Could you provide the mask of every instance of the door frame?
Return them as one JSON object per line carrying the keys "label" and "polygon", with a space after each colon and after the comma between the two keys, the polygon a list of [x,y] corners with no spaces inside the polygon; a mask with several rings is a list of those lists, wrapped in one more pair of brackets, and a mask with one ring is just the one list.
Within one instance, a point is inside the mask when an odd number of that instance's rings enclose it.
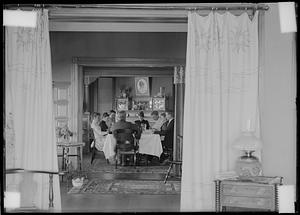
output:
{"label": "door frame", "polygon": [[[83,67],[106,67],[137,67],[154,68],[173,67],[174,71],[179,66],[184,67],[185,63],[185,59],[165,58],[154,59],[152,58],[106,58],[84,57],[73,57],[72,61],[71,76],[71,85],[70,89],[71,99],[71,108],[72,118],[70,121],[71,127],[76,133],[74,137],[76,141],[82,142],[82,123],[83,109],[84,87],[84,80],[85,78],[83,72]],[[176,147],[177,141],[177,127],[176,123],[175,124],[174,131],[174,149],[179,148]],[[174,100],[178,101],[178,94],[176,89],[174,92]],[[182,120],[175,115],[175,122],[176,122],[181,122]],[[178,106],[180,107],[175,107],[177,112],[182,110],[183,106]],[[174,160],[177,156],[174,151]],[[174,72],[173,74],[173,80],[174,78]],[[179,99],[182,99],[182,95],[181,97]]]}

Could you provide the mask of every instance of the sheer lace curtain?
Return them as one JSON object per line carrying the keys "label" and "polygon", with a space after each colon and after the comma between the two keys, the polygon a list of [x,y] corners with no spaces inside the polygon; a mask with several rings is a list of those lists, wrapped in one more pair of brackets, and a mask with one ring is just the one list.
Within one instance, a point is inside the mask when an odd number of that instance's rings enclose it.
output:
{"label": "sheer lace curtain", "polygon": [[246,12],[237,17],[229,12],[222,13],[212,12],[205,16],[201,16],[194,12],[188,12],[188,29],[185,95],[184,112],[183,151],[182,183],[181,188],[181,211],[215,211],[215,197],[214,179],[219,172],[234,170],[234,162],[241,153],[232,149],[232,143],[240,134],[242,130],[251,130],[257,133],[259,124],[257,104],[258,92],[258,11],[251,20]]}
{"label": "sheer lace curtain", "polygon": [[[52,77],[50,47],[48,20],[48,10],[39,10],[37,17],[37,28],[11,27],[6,27],[5,44],[5,106],[6,127],[5,131],[6,145],[6,168],[22,168],[28,170],[58,171],[57,153],[53,113],[52,88]],[[21,192],[21,206],[27,207],[34,206],[40,209],[48,209],[49,205],[49,174],[32,174],[27,177],[21,174],[14,174],[6,176],[6,191],[17,191]],[[54,209],[59,212],[61,208],[61,201],[58,175],[54,175],[53,181],[54,191]]]}

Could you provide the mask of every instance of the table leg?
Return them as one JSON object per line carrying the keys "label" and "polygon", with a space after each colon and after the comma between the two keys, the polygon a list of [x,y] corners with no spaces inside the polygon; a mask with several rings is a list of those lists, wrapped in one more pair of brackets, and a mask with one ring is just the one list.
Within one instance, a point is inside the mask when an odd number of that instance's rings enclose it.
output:
{"label": "table leg", "polygon": [[173,166],[173,163],[171,163],[167,171],[167,173],[165,177],[164,183],[166,183],[166,182],[168,178],[170,173]]}
{"label": "table leg", "polygon": [[76,155],[77,161],[77,169],[81,170],[81,162],[80,155],[81,157],[80,151],[80,147],[76,147],[76,153],[77,157]]}
{"label": "table leg", "polygon": [[65,149],[66,148],[62,147],[62,171],[66,170],[65,169]]}
{"label": "table leg", "polygon": [[83,166],[83,146],[80,146],[80,169],[82,172]]}
{"label": "table leg", "polygon": [[65,155],[65,169],[68,173],[69,171],[70,164],[69,153],[69,147],[67,147],[65,151],[66,152]]}
{"label": "table leg", "polygon": [[278,186],[279,185],[275,184],[275,208],[274,208],[276,213],[277,212],[279,211],[278,198]]}
{"label": "table leg", "polygon": [[215,199],[216,197],[215,202],[216,205],[215,206],[216,212],[220,212],[220,180],[216,180],[215,183],[215,190],[216,188],[215,192],[216,190],[215,196],[216,194]]}

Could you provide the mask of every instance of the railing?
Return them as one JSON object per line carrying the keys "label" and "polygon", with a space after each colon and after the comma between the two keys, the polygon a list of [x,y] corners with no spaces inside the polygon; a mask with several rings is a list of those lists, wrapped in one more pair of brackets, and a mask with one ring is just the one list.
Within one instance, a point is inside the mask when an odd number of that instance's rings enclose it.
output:
{"label": "railing", "polygon": [[50,210],[54,208],[54,204],[53,201],[54,197],[53,192],[53,176],[54,174],[59,175],[63,175],[66,173],[62,172],[45,171],[39,170],[27,170],[20,168],[13,168],[11,169],[7,169],[5,170],[5,174],[10,174],[27,173],[36,173],[49,174],[49,208]]}

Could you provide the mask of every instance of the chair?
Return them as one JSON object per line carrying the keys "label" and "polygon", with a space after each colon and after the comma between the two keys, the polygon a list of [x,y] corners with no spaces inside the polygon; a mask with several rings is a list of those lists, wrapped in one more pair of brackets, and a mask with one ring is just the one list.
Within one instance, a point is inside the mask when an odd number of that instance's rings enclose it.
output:
{"label": "chair", "polygon": [[96,148],[96,141],[94,137],[94,134],[92,134],[91,150],[92,154],[91,159],[91,164],[92,164],[95,158],[96,154],[98,150]]}
{"label": "chair", "polygon": [[162,155],[161,153],[160,160],[161,162],[166,159],[171,160],[173,160],[173,149],[165,146],[163,142],[162,143],[163,147],[162,145],[163,150]]}
{"label": "chair", "polygon": [[[135,168],[137,163],[138,146],[138,142],[136,138],[134,137],[133,132],[131,129],[118,129],[113,132],[116,139],[117,144],[116,145],[116,157],[119,158],[120,156],[122,165],[125,165],[125,156],[129,156],[133,157],[133,163]],[[116,161],[115,163],[115,167],[117,170],[118,161]]]}
{"label": "chair", "polygon": [[178,165],[182,166],[182,161],[171,161],[170,164],[169,169],[168,167],[167,173],[164,180],[164,182],[165,184],[167,180],[172,169],[173,165]]}
{"label": "chair", "polygon": [[[179,159],[170,161],[170,163],[169,167],[167,171],[167,173],[165,177],[164,183],[166,183],[167,180],[172,169],[173,165],[180,165],[178,166],[182,167],[182,163],[181,156],[179,156]],[[177,135],[177,138],[180,142],[178,150],[181,152],[182,152],[182,146],[183,136],[179,135]],[[181,177],[180,175],[179,178]]]}
{"label": "chair", "polygon": [[[91,146],[90,144],[91,148],[92,155],[91,158],[91,165],[96,157],[96,155],[101,153],[101,151],[99,151],[96,147],[96,140],[94,134],[94,132],[90,132],[92,133],[91,136],[92,141],[91,142]],[[106,159],[107,163],[109,163],[108,159],[107,161]]]}

